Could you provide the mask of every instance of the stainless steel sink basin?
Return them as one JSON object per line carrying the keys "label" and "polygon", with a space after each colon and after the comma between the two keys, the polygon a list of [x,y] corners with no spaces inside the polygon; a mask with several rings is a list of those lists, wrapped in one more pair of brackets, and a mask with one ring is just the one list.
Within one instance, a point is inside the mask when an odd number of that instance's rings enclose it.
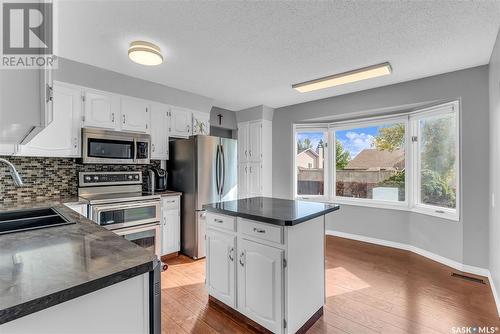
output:
{"label": "stainless steel sink basin", "polygon": [[20,210],[0,212],[0,234],[10,233],[57,226],[76,223],[70,220],[55,209],[55,208],[50,207],[48,208],[43,208]]}

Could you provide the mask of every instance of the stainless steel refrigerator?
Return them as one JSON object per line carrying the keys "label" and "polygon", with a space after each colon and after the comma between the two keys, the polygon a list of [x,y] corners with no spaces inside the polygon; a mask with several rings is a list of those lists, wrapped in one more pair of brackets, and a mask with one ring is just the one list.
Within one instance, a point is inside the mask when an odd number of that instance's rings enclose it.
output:
{"label": "stainless steel refrigerator", "polygon": [[186,139],[177,139],[170,142],[168,168],[169,188],[183,193],[181,203],[181,252],[195,259],[205,257],[205,211],[201,208],[204,204],[237,199],[237,140],[210,136],[197,135]]}

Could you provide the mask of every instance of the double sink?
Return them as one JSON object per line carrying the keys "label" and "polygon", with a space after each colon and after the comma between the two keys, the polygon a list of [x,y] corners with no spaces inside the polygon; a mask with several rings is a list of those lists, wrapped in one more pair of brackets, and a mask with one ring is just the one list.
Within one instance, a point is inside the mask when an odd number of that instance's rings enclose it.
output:
{"label": "double sink", "polygon": [[47,208],[42,208],[10,211],[0,212],[0,234],[4,234],[9,233],[58,226],[70,224],[74,224],[75,222],[70,220],[53,207],[49,207]]}

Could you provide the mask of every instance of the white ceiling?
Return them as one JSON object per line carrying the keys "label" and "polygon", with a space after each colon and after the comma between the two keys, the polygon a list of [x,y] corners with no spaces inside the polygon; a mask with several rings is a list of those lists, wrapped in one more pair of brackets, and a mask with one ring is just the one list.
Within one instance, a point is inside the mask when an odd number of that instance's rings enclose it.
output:
{"label": "white ceiling", "polygon": [[[67,1],[60,3],[58,21],[59,55],[71,59],[213,98],[218,107],[237,110],[261,104],[278,107],[400,82],[488,63],[500,22],[500,1],[388,1],[359,1],[297,1],[203,1]],[[309,93],[299,93],[291,88],[291,84],[374,64],[389,61],[393,68],[393,75]],[[154,42],[161,47],[166,62],[156,67],[145,67],[131,62],[127,56],[129,42],[139,39]]]}

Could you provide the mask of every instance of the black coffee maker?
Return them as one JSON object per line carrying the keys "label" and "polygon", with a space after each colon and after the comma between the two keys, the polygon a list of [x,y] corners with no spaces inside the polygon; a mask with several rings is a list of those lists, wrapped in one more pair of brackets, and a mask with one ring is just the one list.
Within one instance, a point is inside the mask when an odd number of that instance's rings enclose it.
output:
{"label": "black coffee maker", "polygon": [[[167,189],[167,178],[168,174],[166,170],[158,168],[151,168],[153,169],[149,169],[148,174],[147,187],[150,192],[166,191]],[[152,188],[151,185],[155,185]]]}

